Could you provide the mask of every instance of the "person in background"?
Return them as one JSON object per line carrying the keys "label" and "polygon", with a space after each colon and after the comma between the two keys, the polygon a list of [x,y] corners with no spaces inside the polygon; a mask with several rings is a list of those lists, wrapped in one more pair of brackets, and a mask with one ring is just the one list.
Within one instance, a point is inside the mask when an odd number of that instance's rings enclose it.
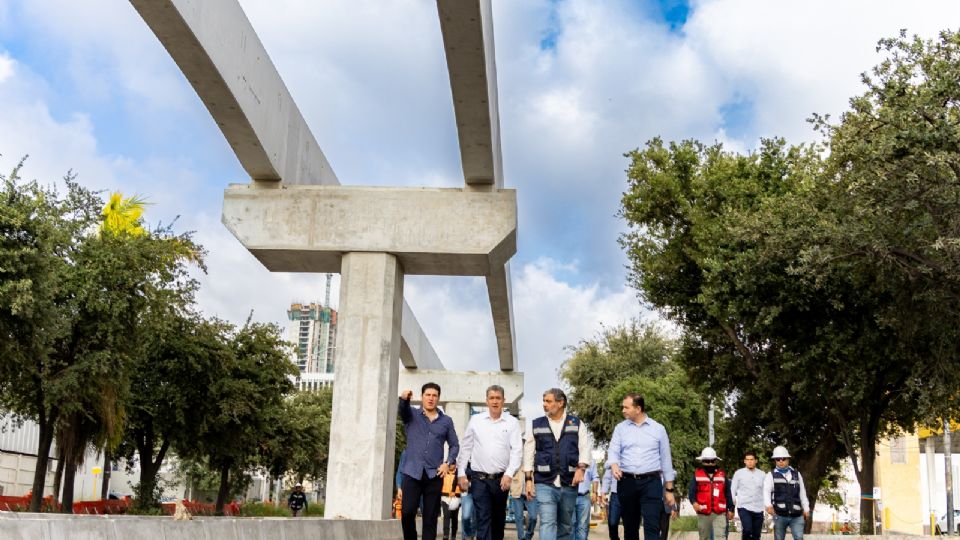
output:
{"label": "person in background", "polygon": [[461,491],[456,479],[455,469],[452,474],[447,474],[443,479],[443,486],[441,490],[442,522],[442,532],[443,540],[456,540],[459,520],[459,514]]}
{"label": "person in background", "polygon": [[[515,519],[518,540],[531,540],[535,532],[537,523],[537,505],[535,497],[528,499],[524,493],[525,475],[521,469],[514,475],[510,491],[510,499]],[[524,517],[524,510],[526,510],[526,523]]]}
{"label": "person in background", "polygon": [[747,451],[744,455],[743,462],[745,466],[735,472],[731,484],[731,494],[741,522],[743,540],[760,540],[764,519],[763,515],[764,505],[763,489],[765,473],[757,467],[757,457],[755,452]]}
{"label": "person in background", "polygon": [[578,485],[578,494],[575,512],[574,525],[574,540],[587,540],[589,533],[589,528],[592,506],[596,501],[596,496],[594,488],[599,481],[595,461],[591,460],[590,465],[586,471],[583,479]]}
{"label": "person in background", "polygon": [[288,498],[288,505],[294,517],[297,517],[301,511],[307,511],[308,503],[305,493],[304,494],[302,484],[298,483],[294,487]]}
{"label": "person in background", "polygon": [[802,540],[804,532],[805,519],[809,517],[809,503],[802,477],[798,471],[789,465],[790,456],[786,448],[782,446],[778,446],[774,449],[772,457],[775,461],[775,468],[765,476],[764,485],[764,503],[768,513],[774,516],[774,534],[775,540],[785,540],[786,528],[790,528],[793,540]]}
{"label": "person in background", "polygon": [[732,506],[727,502],[733,500],[730,491],[730,482],[725,473],[718,465],[720,459],[713,448],[705,446],[697,460],[701,461],[701,466],[696,469],[688,488],[689,498],[693,508],[697,512],[699,536],[700,540],[720,540],[726,536],[727,519],[733,516]]}
{"label": "person in background", "polygon": [[606,506],[607,514],[608,531],[610,540],[620,540],[619,531],[621,516],[619,501],[617,495],[617,481],[613,476],[611,467],[606,467],[601,483],[600,492],[601,505]]}

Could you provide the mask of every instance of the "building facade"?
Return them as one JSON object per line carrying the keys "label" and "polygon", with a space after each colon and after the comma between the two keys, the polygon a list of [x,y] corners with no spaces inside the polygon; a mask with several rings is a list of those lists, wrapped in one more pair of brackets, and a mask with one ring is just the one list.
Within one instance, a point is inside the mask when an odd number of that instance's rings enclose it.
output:
{"label": "building facade", "polygon": [[336,347],[337,311],[316,303],[293,303],[287,312],[288,318],[287,339],[295,346],[290,360],[298,367],[300,373],[294,382],[300,390],[311,391],[332,385],[336,358]]}

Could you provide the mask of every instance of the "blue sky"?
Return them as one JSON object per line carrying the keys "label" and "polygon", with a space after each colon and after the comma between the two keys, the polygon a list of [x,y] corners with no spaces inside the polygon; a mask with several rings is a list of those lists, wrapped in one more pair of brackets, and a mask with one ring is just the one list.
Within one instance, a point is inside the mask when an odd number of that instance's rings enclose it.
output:
{"label": "blue sky", "polygon": [[[750,151],[762,136],[783,136],[795,143],[814,138],[805,120],[813,112],[840,114],[860,87],[858,75],[879,60],[873,48],[880,37],[895,35],[900,28],[927,36],[960,21],[960,3],[944,1],[771,2],[760,0],[637,1],[537,0],[493,0],[505,176],[508,187],[517,188],[520,211],[519,250],[512,264],[519,363],[527,378],[526,403],[535,407],[542,389],[553,385],[564,348],[634,316],[649,317],[625,282],[626,259],[615,242],[624,225],[615,217],[627,163],[622,154],[655,137],[720,141],[737,151]],[[9,170],[22,155],[30,154],[24,176],[53,182],[72,168],[86,185],[144,195],[153,202],[147,219],[166,222],[179,215],[181,228],[193,230],[211,252],[199,299],[203,311],[240,322],[252,308],[258,319],[282,322],[288,302],[323,298],[323,276],[268,274],[219,224],[222,189],[230,182],[246,182],[245,174],[198,98],[129,3],[122,0],[0,0],[0,170]],[[423,0],[240,1],[343,184],[459,186],[463,182],[435,3]],[[496,370],[495,348],[483,282],[477,279],[408,277],[407,298],[448,368]]]}

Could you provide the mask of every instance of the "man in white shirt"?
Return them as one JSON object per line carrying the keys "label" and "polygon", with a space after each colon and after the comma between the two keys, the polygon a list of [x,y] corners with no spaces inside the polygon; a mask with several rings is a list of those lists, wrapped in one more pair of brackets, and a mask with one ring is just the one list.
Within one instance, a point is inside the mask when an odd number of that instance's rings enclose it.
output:
{"label": "man in white shirt", "polygon": [[524,469],[526,476],[526,491],[529,498],[536,497],[538,503],[540,540],[571,540],[573,533],[573,524],[577,499],[577,485],[582,482],[591,457],[592,438],[580,419],[566,413],[566,397],[564,392],[556,387],[543,393],[543,408],[546,415],[533,420],[531,436],[524,445]]}
{"label": "man in white shirt", "polygon": [[744,455],[744,467],[736,471],[733,477],[731,485],[731,495],[741,521],[743,540],[760,540],[763,525],[764,497],[764,485],[765,473],[757,467],[757,457],[755,452],[747,451]]}
{"label": "man in white shirt", "polygon": [[517,419],[504,410],[504,388],[494,384],[486,390],[486,403],[488,410],[472,417],[460,441],[460,451],[457,459],[458,479],[461,489],[469,492],[473,501],[478,540],[503,540],[507,501],[512,478],[520,468],[522,457],[522,431]]}
{"label": "man in white shirt", "polygon": [[764,503],[768,513],[774,516],[774,532],[775,540],[784,540],[788,526],[794,540],[802,540],[804,531],[805,519],[809,517],[809,503],[802,477],[798,471],[789,465],[790,456],[785,447],[779,446],[774,449],[772,457],[775,461],[775,467],[771,472],[766,474],[764,482]]}

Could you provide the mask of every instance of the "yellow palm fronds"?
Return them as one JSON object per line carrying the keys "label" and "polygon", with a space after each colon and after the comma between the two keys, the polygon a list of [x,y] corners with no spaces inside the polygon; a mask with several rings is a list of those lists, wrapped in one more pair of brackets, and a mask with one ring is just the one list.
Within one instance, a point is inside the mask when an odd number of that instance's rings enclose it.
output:
{"label": "yellow palm fronds", "polygon": [[142,216],[146,202],[144,198],[135,195],[124,199],[120,192],[114,192],[102,211],[103,219],[101,227],[101,233],[107,233],[115,235],[126,234],[134,236],[141,236],[148,233],[142,225]]}

